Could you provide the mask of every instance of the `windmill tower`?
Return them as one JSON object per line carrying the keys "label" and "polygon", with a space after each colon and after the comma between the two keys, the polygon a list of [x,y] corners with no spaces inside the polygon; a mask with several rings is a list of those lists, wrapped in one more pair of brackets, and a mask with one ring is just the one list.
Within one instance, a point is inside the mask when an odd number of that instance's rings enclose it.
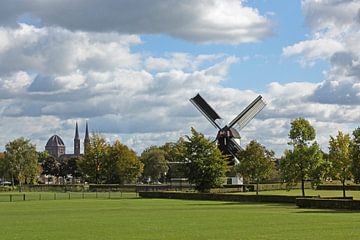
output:
{"label": "windmill tower", "polygon": [[[239,131],[243,129],[266,105],[261,95],[260,95],[238,115],[228,124],[224,126],[219,126],[221,125],[215,121],[221,119],[221,118],[209,104],[198,94],[196,96],[190,99],[191,103],[198,109],[213,126],[219,130],[216,137],[217,145],[223,154],[229,156],[228,160],[230,165],[234,165],[239,163],[239,161],[236,156],[237,156],[239,151],[243,151],[240,145],[240,136]],[[236,184],[243,183],[239,176],[229,176],[232,184]]]}

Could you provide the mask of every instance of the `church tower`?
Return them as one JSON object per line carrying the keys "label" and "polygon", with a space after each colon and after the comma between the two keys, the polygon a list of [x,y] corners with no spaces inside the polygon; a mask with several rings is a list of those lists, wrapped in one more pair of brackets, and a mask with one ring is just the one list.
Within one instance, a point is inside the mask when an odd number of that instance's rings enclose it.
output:
{"label": "church tower", "polygon": [[79,156],[80,154],[80,141],[78,129],[78,123],[76,122],[75,136],[74,141],[74,155]]}
{"label": "church tower", "polygon": [[90,140],[88,128],[88,122],[86,122],[86,128],[84,142],[84,154],[86,154],[89,143],[90,145]]}

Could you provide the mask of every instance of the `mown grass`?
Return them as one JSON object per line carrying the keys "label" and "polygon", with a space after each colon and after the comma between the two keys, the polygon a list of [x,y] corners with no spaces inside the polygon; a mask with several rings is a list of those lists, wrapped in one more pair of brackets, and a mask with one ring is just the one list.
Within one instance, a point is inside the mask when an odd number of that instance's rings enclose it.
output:
{"label": "mown grass", "polygon": [[325,210],[307,210],[299,209],[293,205],[258,204],[233,203],[205,201],[191,201],[156,199],[85,199],[46,201],[25,201],[8,203],[0,202],[0,231],[2,240],[13,239],[88,239],[187,239],[282,239],[358,239],[360,235],[360,212],[356,212]]}

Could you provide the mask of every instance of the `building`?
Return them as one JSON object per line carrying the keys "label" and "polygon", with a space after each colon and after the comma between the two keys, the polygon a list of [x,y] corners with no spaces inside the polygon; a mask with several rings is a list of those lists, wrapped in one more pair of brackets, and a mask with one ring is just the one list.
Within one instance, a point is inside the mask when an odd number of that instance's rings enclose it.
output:
{"label": "building", "polygon": [[[78,123],[77,122],[75,127],[74,148],[74,152],[71,154],[66,154],[66,148],[64,143],[60,136],[56,135],[51,136],[47,142],[45,149],[48,153],[54,157],[59,160],[62,160],[66,158],[77,157],[81,156],[81,145],[79,135],[78,127]],[[88,128],[88,123],[86,123],[86,128],[84,142],[84,154],[86,151],[86,147],[90,142],[90,140]]]}

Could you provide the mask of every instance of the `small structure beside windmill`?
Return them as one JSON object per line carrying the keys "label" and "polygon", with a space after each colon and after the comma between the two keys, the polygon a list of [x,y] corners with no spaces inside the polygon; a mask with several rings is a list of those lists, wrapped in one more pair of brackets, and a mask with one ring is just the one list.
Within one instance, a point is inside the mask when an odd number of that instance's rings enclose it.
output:
{"label": "small structure beside windmill", "polygon": [[[220,120],[221,118],[209,104],[202,98],[200,94],[198,94],[190,100],[193,104],[218,131],[216,138],[218,148],[220,149],[222,153],[228,156],[229,165],[235,165],[239,163],[239,161],[237,158],[238,152],[243,150],[240,145],[240,136],[239,131],[245,127],[266,105],[261,95],[260,95],[238,115],[228,124],[222,127],[216,120]],[[228,172],[228,177],[227,184],[243,184],[243,180],[242,177]]]}

